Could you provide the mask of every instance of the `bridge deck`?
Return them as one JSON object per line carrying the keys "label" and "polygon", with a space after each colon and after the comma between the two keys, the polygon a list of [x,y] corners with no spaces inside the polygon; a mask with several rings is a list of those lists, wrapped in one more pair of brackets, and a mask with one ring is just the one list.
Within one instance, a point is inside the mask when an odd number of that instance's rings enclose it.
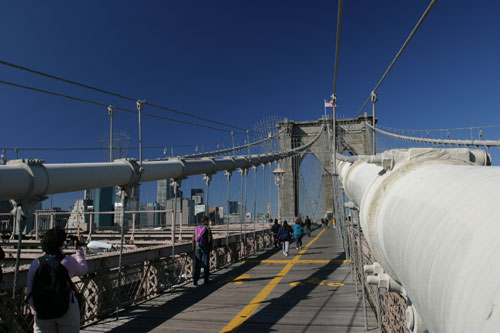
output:
{"label": "bridge deck", "polygon": [[[345,262],[341,243],[335,230],[331,229],[314,231],[312,237],[304,237],[304,249],[300,252],[295,250],[295,244],[291,245],[290,255],[286,257],[278,250],[272,250],[212,275],[211,284],[194,287],[191,283],[183,287],[121,313],[120,319],[110,318],[88,327],[81,331],[88,332],[202,332],[238,331],[243,332],[266,332],[270,331],[291,332],[364,332],[364,323],[363,302],[357,298],[355,286],[351,279],[349,264]],[[368,329],[377,327],[373,313],[367,303]]]}

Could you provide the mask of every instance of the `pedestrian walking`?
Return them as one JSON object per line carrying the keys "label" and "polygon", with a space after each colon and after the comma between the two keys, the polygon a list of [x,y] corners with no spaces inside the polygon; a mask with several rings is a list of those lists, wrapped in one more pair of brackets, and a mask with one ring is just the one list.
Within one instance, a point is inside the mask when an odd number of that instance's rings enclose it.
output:
{"label": "pedestrian walking", "polygon": [[310,237],[311,235],[311,224],[312,224],[310,219],[307,215],[306,217],[305,222],[305,227],[307,236]]}
{"label": "pedestrian walking", "polygon": [[275,248],[279,248],[279,241],[277,235],[280,228],[281,227],[276,218],[274,221],[274,223],[271,229],[273,234],[274,246]]}
{"label": "pedestrian walking", "polygon": [[293,232],[291,228],[288,224],[287,221],[284,221],[282,226],[280,228],[277,235],[278,239],[282,242],[283,248],[283,254],[286,256],[290,255],[289,254],[289,247],[291,239],[291,236]]}
{"label": "pedestrian walking", "polygon": [[47,231],[40,242],[45,255],[33,260],[28,272],[27,289],[27,298],[34,316],[34,332],[80,332],[80,315],[79,296],[71,280],[73,276],[87,273],[87,265],[82,245],[82,239],[79,235],[74,242],[77,248],[75,256],[65,255],[63,251],[67,233],[61,228],[57,227]]}
{"label": "pedestrian walking", "polygon": [[304,228],[302,224],[302,222],[300,218],[298,218],[293,226],[293,231],[294,237],[296,241],[296,250],[298,250],[302,249],[302,240]]}
{"label": "pedestrian walking", "polygon": [[204,275],[203,273],[204,283],[207,284],[211,281],[209,280],[210,268],[210,253],[212,249],[213,245],[213,239],[211,230],[209,227],[209,219],[207,216],[203,216],[201,220],[201,225],[196,226],[192,239],[192,247],[195,255],[193,275],[193,283],[196,287],[198,285],[198,281],[200,277],[201,271],[201,267],[203,264]]}

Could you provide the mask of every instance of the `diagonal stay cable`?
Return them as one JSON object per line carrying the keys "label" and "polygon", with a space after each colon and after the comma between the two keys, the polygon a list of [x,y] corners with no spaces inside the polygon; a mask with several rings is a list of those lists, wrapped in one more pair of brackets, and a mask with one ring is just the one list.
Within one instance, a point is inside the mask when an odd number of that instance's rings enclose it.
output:
{"label": "diagonal stay cable", "polygon": [[[438,0],[432,0],[423,14],[400,49],[391,63],[375,87],[372,91],[373,93],[378,89],[385,79],[407,46],[423,22],[437,1]],[[371,99],[371,92],[363,105],[354,118],[358,117]]]}
{"label": "diagonal stay cable", "polygon": [[144,104],[160,109],[178,114],[194,118],[201,120],[206,121],[220,125],[237,129],[245,132],[247,130],[246,129],[233,125],[218,121],[206,118],[192,114],[176,110],[166,107],[147,102],[144,103]]}
{"label": "diagonal stay cable", "polygon": [[[53,92],[37,88],[27,86],[19,84],[6,81],[0,80],[0,84],[3,84],[33,91],[64,98],[85,103],[108,108],[108,105],[98,102],[67,95]],[[176,119],[157,115],[149,113],[141,112],[142,115],[154,118],[165,120],[188,125],[210,129],[225,132],[231,133],[232,131],[227,129],[223,129],[206,125]],[[138,111],[120,107],[113,106],[113,109],[118,110],[125,112],[137,114]],[[236,132],[240,134],[244,134],[246,133],[240,132]]]}
{"label": "diagonal stay cable", "polygon": [[[119,94],[78,82],[53,75],[15,64],[0,60],[0,64],[35,74],[53,79],[95,91],[116,97],[135,102],[138,100],[133,98]],[[209,122],[228,127],[234,128],[239,130],[246,131],[246,129],[230,124],[199,116],[186,112],[179,111],[174,109],[151,103],[146,102],[145,104],[157,108],[170,112],[190,117]]]}
{"label": "diagonal stay cable", "polygon": [[343,0],[339,0],[338,9],[337,27],[336,44],[335,55],[334,76],[333,94],[335,97],[336,91],[337,78],[338,68],[339,48],[340,40],[341,22],[342,16],[342,12]]}

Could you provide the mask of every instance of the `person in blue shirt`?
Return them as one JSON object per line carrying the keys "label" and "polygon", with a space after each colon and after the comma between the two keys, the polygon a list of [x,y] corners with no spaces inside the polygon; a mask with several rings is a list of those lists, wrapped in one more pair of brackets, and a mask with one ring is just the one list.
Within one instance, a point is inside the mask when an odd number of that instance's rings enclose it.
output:
{"label": "person in blue shirt", "polygon": [[303,221],[299,218],[298,218],[293,226],[293,231],[294,237],[296,240],[296,249],[298,250],[302,249],[302,238],[304,234],[304,228],[302,222]]}

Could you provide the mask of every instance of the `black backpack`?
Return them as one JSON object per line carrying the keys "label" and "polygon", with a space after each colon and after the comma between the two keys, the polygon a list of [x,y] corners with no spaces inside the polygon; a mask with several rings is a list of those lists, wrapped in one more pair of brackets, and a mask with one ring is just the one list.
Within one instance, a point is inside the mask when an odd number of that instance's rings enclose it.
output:
{"label": "black backpack", "polygon": [[57,318],[63,315],[68,311],[70,299],[71,291],[74,290],[74,285],[69,277],[67,269],[61,263],[62,258],[56,258],[45,255],[38,258],[40,265],[34,276],[32,290],[27,298],[32,297],[35,310],[39,319],[52,319]]}

